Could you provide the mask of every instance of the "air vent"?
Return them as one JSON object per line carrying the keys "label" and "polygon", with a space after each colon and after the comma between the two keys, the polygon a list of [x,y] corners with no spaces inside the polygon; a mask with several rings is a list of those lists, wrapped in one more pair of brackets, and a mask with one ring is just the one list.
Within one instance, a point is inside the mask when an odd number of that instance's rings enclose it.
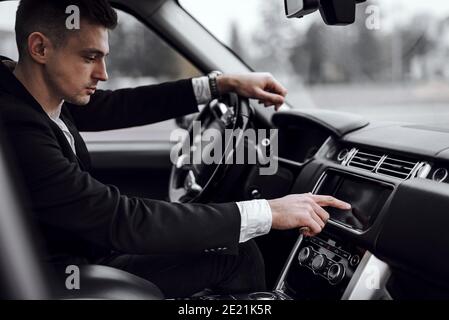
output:
{"label": "air vent", "polygon": [[383,157],[383,155],[381,154],[375,154],[375,153],[358,150],[354,152],[354,154],[350,159],[347,165],[351,167],[355,167],[363,169],[370,171],[374,171],[374,170],[380,161]]}
{"label": "air vent", "polygon": [[403,179],[408,179],[416,167],[419,163],[416,161],[407,161],[403,159],[394,158],[389,156],[387,156],[381,163],[379,167],[378,167],[376,171],[377,173],[391,176]]}
{"label": "air vent", "polygon": [[373,151],[364,150],[360,150],[353,148],[349,153],[347,162],[342,161],[342,164],[350,167],[354,167],[375,173],[405,180],[406,179],[413,177],[418,173],[420,168],[427,166],[429,165],[424,162],[419,162],[411,159],[395,157],[389,155]]}

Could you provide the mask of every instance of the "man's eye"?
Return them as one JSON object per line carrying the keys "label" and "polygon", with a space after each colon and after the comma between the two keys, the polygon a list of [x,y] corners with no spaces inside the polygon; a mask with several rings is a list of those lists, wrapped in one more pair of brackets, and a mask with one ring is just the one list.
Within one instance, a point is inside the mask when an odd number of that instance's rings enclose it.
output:
{"label": "man's eye", "polygon": [[92,63],[96,60],[95,57],[85,57],[85,61],[91,63]]}

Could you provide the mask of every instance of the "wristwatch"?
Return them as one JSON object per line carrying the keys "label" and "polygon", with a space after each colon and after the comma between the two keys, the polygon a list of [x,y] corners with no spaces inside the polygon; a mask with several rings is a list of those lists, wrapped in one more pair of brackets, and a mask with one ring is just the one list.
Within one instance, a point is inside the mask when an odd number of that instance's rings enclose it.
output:
{"label": "wristwatch", "polygon": [[208,74],[209,83],[212,99],[217,99],[221,97],[221,95],[218,88],[217,77],[223,74],[222,72],[218,71],[213,71]]}

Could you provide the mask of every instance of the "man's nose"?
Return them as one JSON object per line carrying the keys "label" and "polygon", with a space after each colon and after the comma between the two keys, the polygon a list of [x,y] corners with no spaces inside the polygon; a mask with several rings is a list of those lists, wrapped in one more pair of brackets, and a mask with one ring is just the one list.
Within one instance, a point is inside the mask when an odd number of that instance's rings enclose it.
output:
{"label": "man's nose", "polygon": [[106,64],[104,60],[101,60],[96,66],[96,67],[93,74],[93,78],[100,81],[106,81],[108,80],[108,76],[107,71]]}

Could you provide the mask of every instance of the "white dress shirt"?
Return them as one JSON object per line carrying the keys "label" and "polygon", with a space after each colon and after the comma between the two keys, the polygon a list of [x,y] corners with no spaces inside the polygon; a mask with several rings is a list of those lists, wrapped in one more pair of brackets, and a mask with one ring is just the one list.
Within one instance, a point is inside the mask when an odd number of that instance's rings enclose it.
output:
{"label": "white dress shirt", "polygon": [[[271,209],[267,200],[262,199],[260,200],[256,200],[237,202],[237,204],[241,217],[241,222],[239,242],[245,242],[253,238],[266,234],[270,231],[272,223],[272,214]],[[193,88],[198,105],[202,105],[210,101],[212,97],[209,85],[209,81],[208,77],[192,78]],[[73,151],[76,155],[75,142],[74,138],[65,124],[60,118],[60,114],[50,115],[49,116],[58,126],[63,132]]]}

